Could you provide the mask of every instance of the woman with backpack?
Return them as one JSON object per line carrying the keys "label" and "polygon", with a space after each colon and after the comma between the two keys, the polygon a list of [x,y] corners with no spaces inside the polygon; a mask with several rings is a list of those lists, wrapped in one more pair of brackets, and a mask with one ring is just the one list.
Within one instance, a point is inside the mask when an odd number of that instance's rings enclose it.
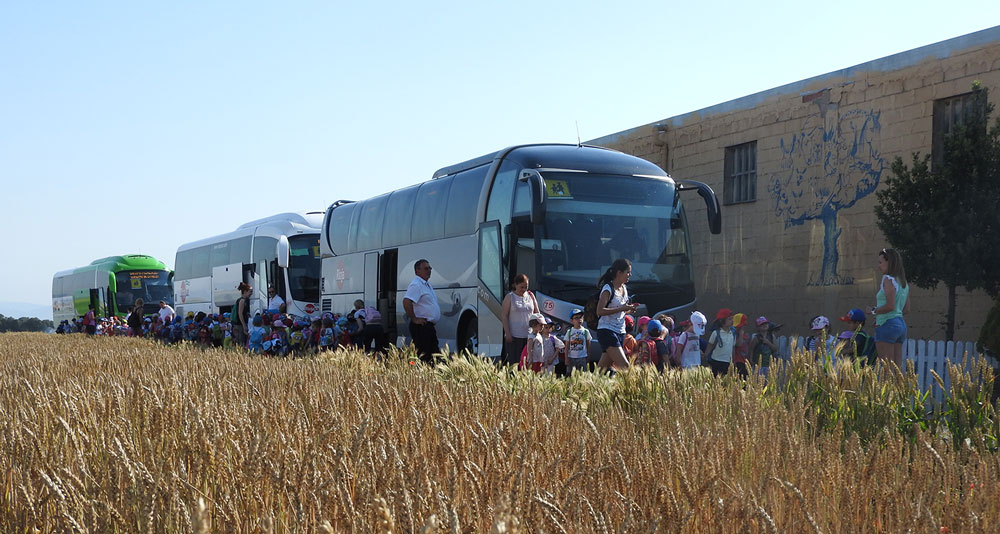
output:
{"label": "woman with backpack", "polygon": [[251,286],[242,281],[237,287],[241,295],[237,300],[232,310],[233,316],[232,322],[233,324],[232,333],[234,341],[234,345],[239,348],[246,348],[250,326],[249,307],[249,298],[252,291]]}
{"label": "woman with backpack", "polygon": [[600,291],[596,311],[598,318],[597,337],[602,349],[602,355],[598,365],[602,369],[607,370],[613,367],[624,370],[630,366],[624,352],[625,324],[625,315],[636,312],[638,305],[631,303],[626,284],[631,274],[631,264],[628,259],[620,258],[615,260],[598,281]]}
{"label": "woman with backpack", "polygon": [[727,374],[732,361],[733,352],[735,345],[735,336],[733,330],[733,319],[731,310],[724,308],[718,311],[716,318],[712,325],[712,330],[704,353],[715,376]]}

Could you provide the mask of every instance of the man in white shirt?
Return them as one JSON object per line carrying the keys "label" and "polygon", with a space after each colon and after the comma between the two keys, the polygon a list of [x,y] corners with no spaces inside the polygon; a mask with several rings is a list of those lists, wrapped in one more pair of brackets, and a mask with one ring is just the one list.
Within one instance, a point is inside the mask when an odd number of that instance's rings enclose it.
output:
{"label": "man in white shirt", "polygon": [[282,313],[285,311],[282,307],[284,306],[285,302],[282,297],[276,294],[276,290],[273,286],[269,286],[267,290],[268,296],[268,303],[267,310],[276,310]]}
{"label": "man in white shirt", "polygon": [[404,296],[403,303],[404,310],[409,320],[409,330],[414,345],[421,360],[427,363],[433,363],[433,355],[440,351],[435,326],[441,315],[439,304],[433,289],[428,282],[432,271],[427,259],[420,259],[414,264],[415,277],[410,283]]}
{"label": "man in white shirt", "polygon": [[172,320],[175,316],[175,312],[173,308],[167,304],[164,300],[159,300],[159,309],[158,313],[161,323],[165,323],[168,318]]}

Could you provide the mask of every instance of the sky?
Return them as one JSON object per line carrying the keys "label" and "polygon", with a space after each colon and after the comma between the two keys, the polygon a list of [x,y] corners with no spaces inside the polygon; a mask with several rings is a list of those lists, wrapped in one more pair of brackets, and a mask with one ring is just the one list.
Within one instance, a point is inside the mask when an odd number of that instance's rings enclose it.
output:
{"label": "sky", "polygon": [[759,2],[588,2],[337,2],[323,1],[95,2],[0,2],[0,183],[5,201],[0,217],[8,250],[0,264],[0,302],[51,306],[51,275],[109,255],[149,253],[172,267],[178,245],[230,231],[250,220],[286,211],[322,211],[338,199],[359,200],[429,179],[436,169],[514,145],[532,142],[570,142],[585,141],[1000,24],[1000,1],[954,1],[946,5],[921,1]]}

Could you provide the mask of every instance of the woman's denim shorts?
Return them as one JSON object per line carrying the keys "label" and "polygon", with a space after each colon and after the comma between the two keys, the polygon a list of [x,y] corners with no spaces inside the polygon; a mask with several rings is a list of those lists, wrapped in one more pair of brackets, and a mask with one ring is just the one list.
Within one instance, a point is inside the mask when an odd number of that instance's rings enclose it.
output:
{"label": "woman's denim shorts", "polygon": [[896,317],[888,320],[882,325],[876,326],[875,331],[875,341],[879,342],[901,344],[906,340],[907,328],[904,320],[900,317]]}
{"label": "woman's denim shorts", "polygon": [[602,350],[602,352],[611,347],[623,347],[624,333],[619,333],[611,331],[610,329],[597,329],[597,337]]}

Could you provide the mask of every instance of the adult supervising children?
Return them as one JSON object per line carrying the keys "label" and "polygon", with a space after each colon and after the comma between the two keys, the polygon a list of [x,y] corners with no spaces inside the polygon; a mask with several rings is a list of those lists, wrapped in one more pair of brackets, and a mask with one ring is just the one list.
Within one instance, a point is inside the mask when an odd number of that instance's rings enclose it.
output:
{"label": "adult supervising children", "polygon": [[901,256],[894,248],[881,249],[878,255],[878,268],[882,274],[876,299],[877,305],[871,310],[876,318],[875,338],[878,355],[881,360],[894,362],[898,368],[902,368],[902,343],[906,340],[907,328],[902,314],[909,312],[908,294],[909,288],[906,279]]}
{"label": "adult supervising children", "polygon": [[529,289],[529,278],[524,274],[519,274],[513,277],[511,291],[504,297],[501,307],[501,317],[504,327],[504,335],[505,363],[512,365],[518,364],[522,352],[529,338],[533,337],[530,332],[529,321],[530,316],[539,313],[538,303]]}
{"label": "adult supervising children", "polygon": [[432,268],[427,259],[420,259],[414,265],[415,277],[410,283],[404,296],[403,303],[404,310],[409,320],[409,331],[414,345],[421,360],[427,363],[432,363],[434,354],[440,351],[435,327],[435,323],[440,319],[441,313],[437,298],[428,281],[432,272]]}
{"label": "adult supervising children", "polygon": [[625,332],[625,315],[636,311],[639,305],[631,303],[626,286],[631,274],[631,263],[626,259],[620,258],[615,260],[599,280],[597,285],[600,289],[597,308],[598,322],[597,337],[602,349],[602,356],[597,366],[606,370],[613,366],[619,369],[628,368],[629,364],[623,349]]}

